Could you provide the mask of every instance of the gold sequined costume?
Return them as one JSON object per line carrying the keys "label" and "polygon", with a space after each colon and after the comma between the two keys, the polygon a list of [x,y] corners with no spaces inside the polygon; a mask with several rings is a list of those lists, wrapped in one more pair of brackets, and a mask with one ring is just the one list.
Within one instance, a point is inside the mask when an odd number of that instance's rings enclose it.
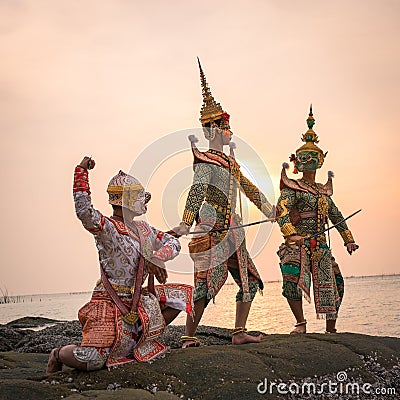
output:
{"label": "gold sequined costume", "polygon": [[[281,192],[277,206],[277,220],[283,236],[288,239],[280,247],[278,252],[283,280],[283,294],[287,299],[296,301],[301,300],[302,294],[309,302],[311,281],[313,282],[314,301],[318,318],[335,319],[343,297],[344,289],[343,277],[327,243],[326,233],[318,233],[324,230],[329,219],[334,224],[344,240],[344,244],[353,243],[354,239],[346,223],[342,222],[343,216],[332,199],[333,189],[332,180],[333,174],[329,173],[327,184],[315,183],[311,184],[303,178],[297,180],[288,178],[286,171],[288,164],[284,164],[282,171],[280,184]],[[311,156],[315,158],[315,168],[319,168],[323,163],[325,155],[314,143],[319,141],[312,128],[314,120],[311,109],[307,122],[310,128],[302,138],[307,143],[297,150],[297,156],[292,155],[291,160],[295,162],[295,172],[302,161],[311,163]],[[288,242],[291,235],[310,236],[301,247]]]}

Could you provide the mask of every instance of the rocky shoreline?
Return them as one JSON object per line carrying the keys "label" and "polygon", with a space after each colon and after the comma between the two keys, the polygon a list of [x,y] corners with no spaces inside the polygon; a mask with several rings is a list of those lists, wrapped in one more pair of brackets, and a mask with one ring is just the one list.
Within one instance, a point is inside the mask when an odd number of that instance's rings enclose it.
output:
{"label": "rocky shoreline", "polygon": [[[400,393],[400,338],[380,337],[347,333],[329,335],[319,334],[295,335],[267,335],[261,343],[237,346],[231,346],[229,329],[201,326],[197,335],[203,344],[201,348],[180,349],[179,338],[183,333],[183,326],[169,326],[161,339],[172,348],[170,353],[153,363],[133,363],[119,368],[87,373],[66,368],[61,372],[46,378],[44,371],[50,350],[54,347],[72,343],[79,344],[81,339],[80,325],[78,321],[63,322],[45,319],[25,318],[0,326],[0,398],[5,400],[19,398],[49,400],[65,398],[72,400],[89,398],[102,399],[123,399],[162,400],[183,398],[199,400],[246,399],[397,399]],[[328,382],[333,382],[336,392],[328,388]],[[44,325],[48,326],[41,330],[36,330]]]}

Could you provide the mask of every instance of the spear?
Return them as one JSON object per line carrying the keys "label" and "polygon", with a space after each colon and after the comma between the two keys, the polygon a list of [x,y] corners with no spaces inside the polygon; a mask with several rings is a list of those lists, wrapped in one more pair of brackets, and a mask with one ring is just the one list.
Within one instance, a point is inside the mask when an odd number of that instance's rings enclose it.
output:
{"label": "spear", "polygon": [[255,225],[267,222],[275,222],[275,218],[268,218],[262,220],[249,223],[236,226],[234,226],[227,228],[218,228],[209,230],[197,231],[191,231],[187,234],[204,234],[212,232],[217,232],[228,231],[241,228]]}
{"label": "spear", "polygon": [[[303,238],[309,239],[313,238],[325,233],[326,232],[339,225],[345,221],[349,219],[355,215],[362,211],[362,209],[359,209],[345,218],[333,225],[329,227],[328,227],[322,231],[312,235],[308,235]],[[287,244],[292,245],[296,244],[296,242],[290,242]]]}

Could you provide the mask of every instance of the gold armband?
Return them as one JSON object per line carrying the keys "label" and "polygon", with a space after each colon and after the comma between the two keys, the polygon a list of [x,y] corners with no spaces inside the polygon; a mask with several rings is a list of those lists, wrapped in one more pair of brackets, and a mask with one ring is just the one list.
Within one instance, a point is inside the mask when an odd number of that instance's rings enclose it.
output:
{"label": "gold armband", "polygon": [[281,231],[283,235],[285,238],[289,236],[295,235],[297,234],[296,230],[292,224],[292,223],[289,222],[282,225],[284,226],[281,227]]}
{"label": "gold armband", "polygon": [[346,245],[350,243],[355,243],[355,241],[350,230],[347,229],[341,232],[340,233],[344,241],[345,246]]}
{"label": "gold armband", "polygon": [[182,222],[183,222],[190,227],[190,225],[191,227],[195,218],[195,214],[193,211],[187,210],[185,208],[183,215]]}

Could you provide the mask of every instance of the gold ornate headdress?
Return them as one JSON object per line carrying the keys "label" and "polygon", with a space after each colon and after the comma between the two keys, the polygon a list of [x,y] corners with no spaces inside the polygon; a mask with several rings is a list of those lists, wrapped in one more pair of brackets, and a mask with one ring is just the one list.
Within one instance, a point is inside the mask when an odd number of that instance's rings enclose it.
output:
{"label": "gold ornate headdress", "polygon": [[225,112],[220,104],[216,102],[206,81],[205,75],[202,69],[199,58],[197,58],[200,72],[200,76],[202,89],[203,103],[200,113],[200,121],[203,126],[208,123],[212,124],[215,120],[223,119],[228,123],[230,117],[228,113]]}
{"label": "gold ornate headdress", "polygon": [[325,157],[327,153],[324,153],[323,150],[318,147],[315,143],[318,143],[319,141],[317,134],[314,132],[313,127],[315,123],[315,120],[313,116],[312,107],[311,103],[309,115],[306,121],[309,129],[302,136],[302,141],[306,143],[300,147],[300,148],[296,150],[296,155],[302,152],[306,152],[310,151],[317,152],[319,161],[318,168],[322,166]]}
{"label": "gold ornate headdress", "polygon": [[132,176],[127,174],[120,170],[117,175],[116,175],[111,179],[107,188],[107,192],[109,195],[109,204],[128,208],[134,211],[137,211],[140,205],[136,202],[142,202],[147,203],[151,197],[150,193],[146,192],[140,182]]}

